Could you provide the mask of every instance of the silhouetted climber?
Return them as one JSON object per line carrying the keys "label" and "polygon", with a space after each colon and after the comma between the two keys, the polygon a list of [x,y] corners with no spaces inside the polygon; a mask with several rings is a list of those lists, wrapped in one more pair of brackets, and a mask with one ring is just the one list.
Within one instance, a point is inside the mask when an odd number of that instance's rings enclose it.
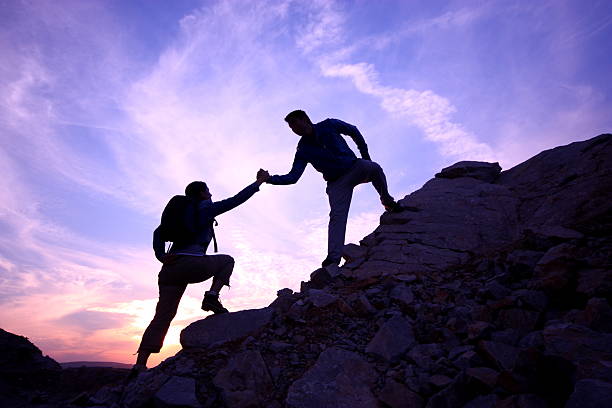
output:
{"label": "silhouetted climber", "polygon": [[[363,137],[355,126],[336,119],[330,119],[314,124],[303,110],[296,110],[289,113],[285,119],[292,131],[302,137],[298,143],[292,167],[288,174],[271,176],[266,182],[270,184],[283,185],[296,183],[303,173],[308,163],[321,173],[327,182],[326,192],[329,198],[330,210],[330,218],[328,232],[328,254],[321,266],[336,265],[340,263],[345,236],[347,220],[354,187],[362,183],[371,182],[380,196],[381,202],[386,210],[395,212],[402,211],[401,207],[389,193],[385,176],[381,167],[370,159],[367,146]],[[351,136],[361,153],[362,159],[358,159],[341,135]]]}
{"label": "silhouetted climber", "polygon": [[[169,202],[163,212],[160,226],[153,233],[153,246],[156,258],[163,264],[158,276],[159,296],[154,317],[145,331],[139,347],[137,361],[132,370],[132,376],[146,369],[146,364],[150,354],[159,352],[172,320],[176,314],[180,300],[188,284],[202,282],[212,277],[212,284],[210,290],[206,291],[202,304],[202,309],[216,314],[229,312],[219,301],[219,293],[224,285],[228,285],[234,266],[234,259],[228,255],[205,255],[211,240],[215,241],[215,252],[217,251],[213,226],[215,217],[232,209],[245,202],[259,190],[259,186],[270,177],[268,172],[260,169],[257,173],[256,181],[231,198],[216,202],[211,201],[212,196],[206,184],[201,181],[194,181],[185,188],[185,196],[175,196]],[[173,242],[170,249],[166,254],[164,242]]]}

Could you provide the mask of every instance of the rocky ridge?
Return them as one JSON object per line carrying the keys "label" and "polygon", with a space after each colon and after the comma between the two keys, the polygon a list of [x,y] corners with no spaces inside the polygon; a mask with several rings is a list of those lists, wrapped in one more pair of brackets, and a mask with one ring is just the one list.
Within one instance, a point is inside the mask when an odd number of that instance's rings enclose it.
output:
{"label": "rocky ridge", "polygon": [[182,351],[127,384],[106,387],[80,401],[83,407],[287,407],[291,408],[360,407],[472,407],[612,407],[612,137],[608,134],[548,150],[503,173],[497,163],[460,162],[441,171],[417,191],[400,201],[407,211],[381,216],[381,225],[357,245],[347,244],[342,268],[315,270],[297,293],[289,289],[279,290],[277,299],[266,308],[207,317],[188,326],[181,334]]}

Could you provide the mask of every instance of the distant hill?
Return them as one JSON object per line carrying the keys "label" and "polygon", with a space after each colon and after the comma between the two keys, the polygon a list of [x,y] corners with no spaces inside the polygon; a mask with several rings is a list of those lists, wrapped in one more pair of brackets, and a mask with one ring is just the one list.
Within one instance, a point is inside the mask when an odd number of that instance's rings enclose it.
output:
{"label": "distant hill", "polygon": [[70,362],[60,363],[61,368],[68,368],[91,367],[103,367],[118,368],[127,369],[131,368],[131,364],[120,363],[114,362],[103,362],[81,361],[74,362]]}

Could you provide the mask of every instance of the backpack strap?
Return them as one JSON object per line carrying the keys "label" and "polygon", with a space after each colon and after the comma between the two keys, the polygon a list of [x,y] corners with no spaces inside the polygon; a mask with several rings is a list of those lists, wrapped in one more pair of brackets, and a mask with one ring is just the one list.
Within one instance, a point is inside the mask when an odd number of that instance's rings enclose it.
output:
{"label": "backpack strap", "polygon": [[213,224],[211,229],[212,231],[212,236],[214,247],[214,252],[217,253],[218,251],[218,246],[217,241],[214,230],[214,226],[218,226],[218,223],[216,219],[213,219]]}

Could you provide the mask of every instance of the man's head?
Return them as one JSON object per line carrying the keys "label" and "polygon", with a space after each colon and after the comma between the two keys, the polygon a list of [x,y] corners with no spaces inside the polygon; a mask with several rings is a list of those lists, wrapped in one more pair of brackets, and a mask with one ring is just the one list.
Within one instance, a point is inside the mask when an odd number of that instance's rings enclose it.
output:
{"label": "man's head", "polygon": [[206,184],[202,181],[194,181],[187,185],[185,189],[185,195],[196,200],[206,200],[212,197]]}
{"label": "man's head", "polygon": [[286,121],[293,132],[301,136],[308,136],[312,135],[313,131],[312,123],[310,119],[306,113],[302,110],[294,110],[285,117],[285,121]]}

